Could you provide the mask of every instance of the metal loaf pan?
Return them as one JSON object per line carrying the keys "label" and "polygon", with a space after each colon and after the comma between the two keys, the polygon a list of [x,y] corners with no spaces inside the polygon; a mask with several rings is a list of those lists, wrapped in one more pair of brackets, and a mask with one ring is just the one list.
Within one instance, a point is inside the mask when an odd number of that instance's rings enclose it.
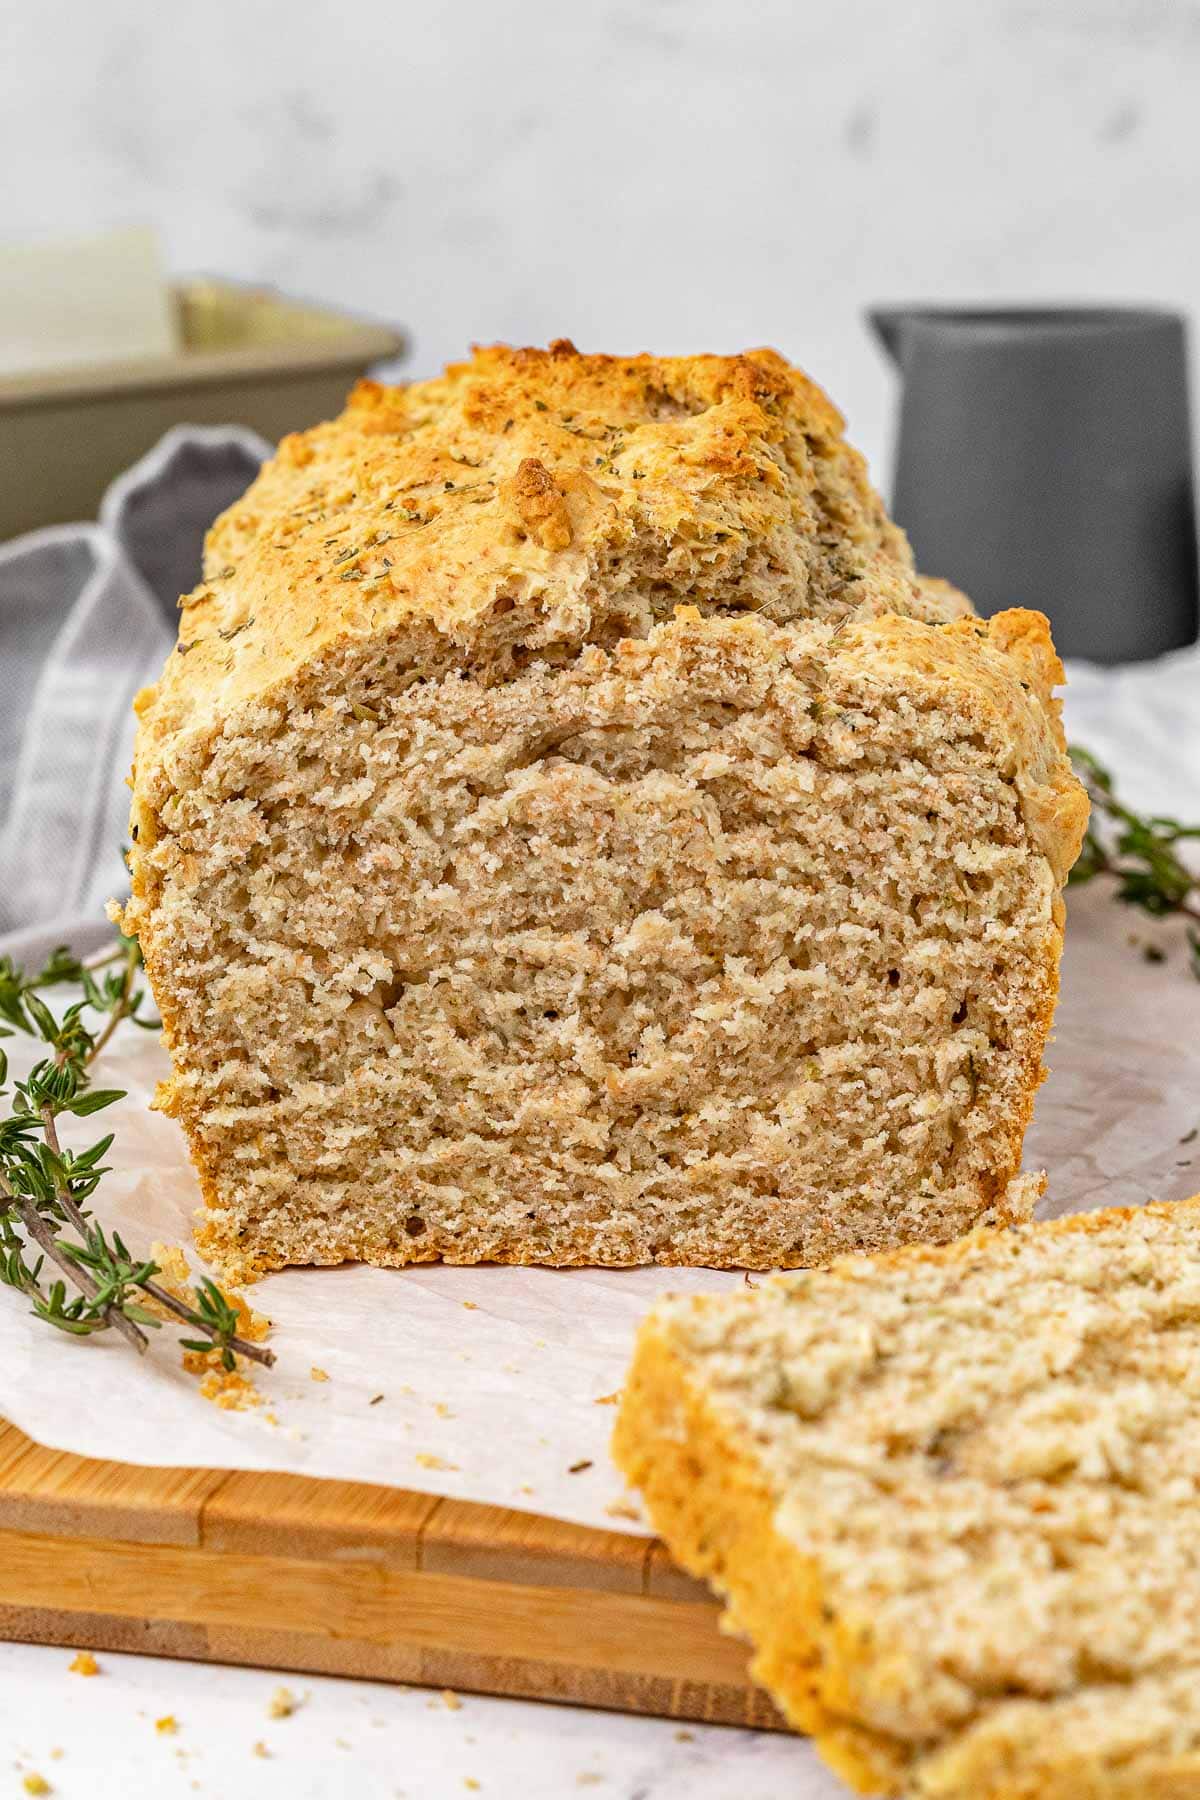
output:
{"label": "metal loaf pan", "polygon": [[40,526],[93,517],[107,484],[156,442],[169,427],[179,424],[244,424],[271,440],[339,412],[349,386],[374,364],[399,358],[408,346],[401,332],[259,290],[206,278],[173,287],[181,348],[173,355],[122,362],[83,365],[0,378],[0,541]]}

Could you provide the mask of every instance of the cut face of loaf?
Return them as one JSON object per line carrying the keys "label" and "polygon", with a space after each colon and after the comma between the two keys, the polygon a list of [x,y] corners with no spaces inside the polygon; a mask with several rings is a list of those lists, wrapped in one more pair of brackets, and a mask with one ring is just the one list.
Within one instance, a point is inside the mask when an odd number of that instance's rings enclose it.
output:
{"label": "cut face of loaf", "polygon": [[397,397],[369,391],[341,422],[292,441],[212,535],[210,580],[186,600],[180,647],[140,710],[129,927],[139,934],[175,1066],[162,1101],[185,1125],[209,1208],[203,1244],[230,1272],[339,1259],[789,1265],[919,1237],[949,1239],[984,1215],[1026,1211],[1031,1185],[1014,1181],[1056,992],[1063,876],[1078,846],[1084,804],[1063,753],[1051,689],[1061,672],[1036,614],[975,621],[952,590],[920,584],[822,396],[776,358],[612,362],[554,353],[499,352]]}
{"label": "cut face of loaf", "polygon": [[677,1560],[711,1581],[757,1649],[753,1672],[857,1792],[922,1800],[1181,1800],[1200,1791],[1200,1198],[1174,1205],[1094,1214],[1009,1231],[981,1232],[943,1250],[912,1249],[771,1281],[753,1295],[662,1302],[642,1328],[618,1420],[614,1453]]}

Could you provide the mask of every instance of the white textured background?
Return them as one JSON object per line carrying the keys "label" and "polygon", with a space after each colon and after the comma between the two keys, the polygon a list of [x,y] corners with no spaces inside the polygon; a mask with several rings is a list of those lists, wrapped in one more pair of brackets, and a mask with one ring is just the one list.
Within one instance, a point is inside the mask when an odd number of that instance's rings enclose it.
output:
{"label": "white textured background", "polygon": [[82,231],[143,219],[161,228],[172,268],[257,278],[404,323],[414,335],[413,370],[426,373],[476,338],[540,341],[565,333],[587,348],[727,349],[770,340],[830,387],[881,474],[893,399],[887,369],[859,322],[871,299],[1112,298],[1200,306],[1200,10],[1196,0],[794,0],[345,0],[208,0],[198,7],[171,0],[15,0],[0,9],[0,234]]}

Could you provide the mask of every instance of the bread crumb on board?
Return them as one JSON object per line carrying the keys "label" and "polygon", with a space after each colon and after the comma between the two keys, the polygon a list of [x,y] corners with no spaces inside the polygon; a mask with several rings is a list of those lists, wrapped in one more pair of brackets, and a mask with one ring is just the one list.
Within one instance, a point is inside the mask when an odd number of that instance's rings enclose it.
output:
{"label": "bread crumb on board", "polygon": [[268,1717],[279,1719],[289,1717],[296,1712],[302,1703],[301,1699],[285,1686],[281,1685],[275,1689],[268,1703]]}
{"label": "bread crumb on board", "polygon": [[86,1677],[92,1677],[101,1674],[101,1668],[94,1655],[90,1650],[80,1649],[68,1666],[68,1671]]}
{"label": "bread crumb on board", "polygon": [[42,1775],[36,1772],[29,1772],[24,1776],[22,1785],[25,1793],[35,1796],[44,1796],[53,1793],[51,1785]]}
{"label": "bread crumb on board", "polygon": [[418,1452],[415,1456],[415,1460],[419,1466],[432,1470],[451,1471],[457,1471],[461,1466],[428,1452]]}
{"label": "bread crumb on board", "polygon": [[633,1522],[644,1523],[643,1516],[637,1504],[632,1499],[619,1499],[607,1504],[604,1509],[605,1513],[610,1517],[629,1520]]}
{"label": "bread crumb on board", "polygon": [[179,1730],[178,1722],[174,1715],[169,1714],[157,1718],[155,1722],[155,1731],[163,1735],[175,1735]]}
{"label": "bread crumb on board", "polygon": [[453,1711],[461,1710],[462,1706],[461,1698],[454,1690],[447,1688],[441,1692],[440,1698],[447,1709]]}
{"label": "bread crumb on board", "polygon": [[256,1757],[263,1759],[268,1759],[271,1754],[264,1742],[261,1740],[256,1740],[252,1747],[252,1754]]}
{"label": "bread crumb on board", "polygon": [[608,1394],[594,1398],[593,1404],[598,1405],[614,1405],[619,1404],[621,1398],[622,1390],[618,1389]]}
{"label": "bread crumb on board", "polygon": [[330,1380],[329,1374],[322,1368],[314,1364],[310,1370],[310,1378],[313,1382],[320,1383],[324,1383]]}

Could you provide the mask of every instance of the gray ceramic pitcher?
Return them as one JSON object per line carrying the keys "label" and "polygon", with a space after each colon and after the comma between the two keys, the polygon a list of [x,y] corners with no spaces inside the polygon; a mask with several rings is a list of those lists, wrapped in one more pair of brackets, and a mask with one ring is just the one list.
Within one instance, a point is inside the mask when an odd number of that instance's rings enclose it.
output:
{"label": "gray ceramic pitcher", "polygon": [[1107,663],[1148,657],[1193,641],[1197,633],[1197,556],[1184,320],[1167,311],[1095,308],[984,310],[897,306],[872,309],[868,318],[900,370],[903,390],[893,491],[893,514],[910,535],[919,568],[961,585],[984,614],[1017,603],[1048,614],[1060,653]]}

